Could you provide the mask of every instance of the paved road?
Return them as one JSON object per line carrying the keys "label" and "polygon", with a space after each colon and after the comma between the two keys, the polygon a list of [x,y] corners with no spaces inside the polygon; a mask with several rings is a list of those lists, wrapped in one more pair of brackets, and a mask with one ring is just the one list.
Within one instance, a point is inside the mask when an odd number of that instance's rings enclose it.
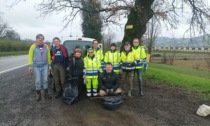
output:
{"label": "paved road", "polygon": [[20,56],[14,56],[4,57],[0,57],[0,75],[9,71],[11,71],[15,69],[20,68],[27,65],[27,55],[22,55]]}

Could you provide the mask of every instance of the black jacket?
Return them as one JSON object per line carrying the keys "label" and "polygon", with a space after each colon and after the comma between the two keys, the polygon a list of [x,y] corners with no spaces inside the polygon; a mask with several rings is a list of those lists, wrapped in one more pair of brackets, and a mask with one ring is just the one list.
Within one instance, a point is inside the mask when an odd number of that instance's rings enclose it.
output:
{"label": "black jacket", "polygon": [[83,75],[84,62],[83,62],[82,58],[78,58],[73,56],[71,58],[70,56],[69,67],[69,72],[71,76],[79,76]]}
{"label": "black jacket", "polygon": [[100,89],[104,90],[109,89],[114,89],[115,90],[120,87],[119,78],[117,74],[112,71],[113,72],[109,74],[104,71],[99,78],[99,85]]}

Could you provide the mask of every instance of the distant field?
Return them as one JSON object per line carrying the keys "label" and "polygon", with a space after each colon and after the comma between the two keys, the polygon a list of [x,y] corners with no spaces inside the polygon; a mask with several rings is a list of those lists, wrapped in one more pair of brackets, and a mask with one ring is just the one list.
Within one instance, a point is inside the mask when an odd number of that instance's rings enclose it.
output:
{"label": "distant field", "polygon": [[[197,53],[193,52],[175,52],[175,56],[180,57],[197,57],[199,56],[206,57],[210,55],[207,53],[201,53],[195,52]],[[152,55],[157,55],[164,56],[164,52],[153,52]],[[174,53],[170,52],[166,52],[166,56],[172,55]]]}
{"label": "distant field", "polygon": [[147,71],[143,74],[144,79],[160,83],[177,87],[180,87],[186,89],[190,91],[195,91],[200,93],[201,94],[208,94],[208,98],[210,98],[210,72],[184,67],[175,66],[159,64],[149,63],[149,66]]}
{"label": "distant field", "polygon": [[21,55],[28,54],[28,51],[15,51],[11,52],[0,52],[0,57],[5,56],[10,56]]}

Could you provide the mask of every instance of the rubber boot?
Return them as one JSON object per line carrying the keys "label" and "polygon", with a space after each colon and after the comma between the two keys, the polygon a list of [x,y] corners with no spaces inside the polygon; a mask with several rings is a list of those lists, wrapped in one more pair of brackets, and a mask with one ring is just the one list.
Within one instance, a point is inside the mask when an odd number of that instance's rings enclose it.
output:
{"label": "rubber boot", "polygon": [[40,101],[41,99],[41,92],[42,91],[38,90],[36,92],[36,101]]}
{"label": "rubber boot", "polygon": [[62,95],[61,91],[58,91],[55,96],[55,98],[58,98],[62,96]]}
{"label": "rubber boot", "polygon": [[91,97],[91,89],[87,89],[87,97]]}
{"label": "rubber boot", "polygon": [[142,84],[139,83],[139,96],[143,96],[144,95],[142,91]]}
{"label": "rubber boot", "polygon": [[45,89],[44,92],[44,98],[47,99],[51,99],[52,98],[48,93],[48,89]]}

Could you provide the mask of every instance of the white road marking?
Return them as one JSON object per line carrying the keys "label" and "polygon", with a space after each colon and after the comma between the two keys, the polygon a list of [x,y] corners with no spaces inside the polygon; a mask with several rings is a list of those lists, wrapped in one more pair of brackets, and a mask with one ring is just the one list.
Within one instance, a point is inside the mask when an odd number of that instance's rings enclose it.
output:
{"label": "white road marking", "polygon": [[10,69],[5,70],[0,72],[0,74],[4,74],[3,73],[11,71],[25,66],[29,64],[25,64],[23,65],[19,65],[21,66],[14,67]]}

